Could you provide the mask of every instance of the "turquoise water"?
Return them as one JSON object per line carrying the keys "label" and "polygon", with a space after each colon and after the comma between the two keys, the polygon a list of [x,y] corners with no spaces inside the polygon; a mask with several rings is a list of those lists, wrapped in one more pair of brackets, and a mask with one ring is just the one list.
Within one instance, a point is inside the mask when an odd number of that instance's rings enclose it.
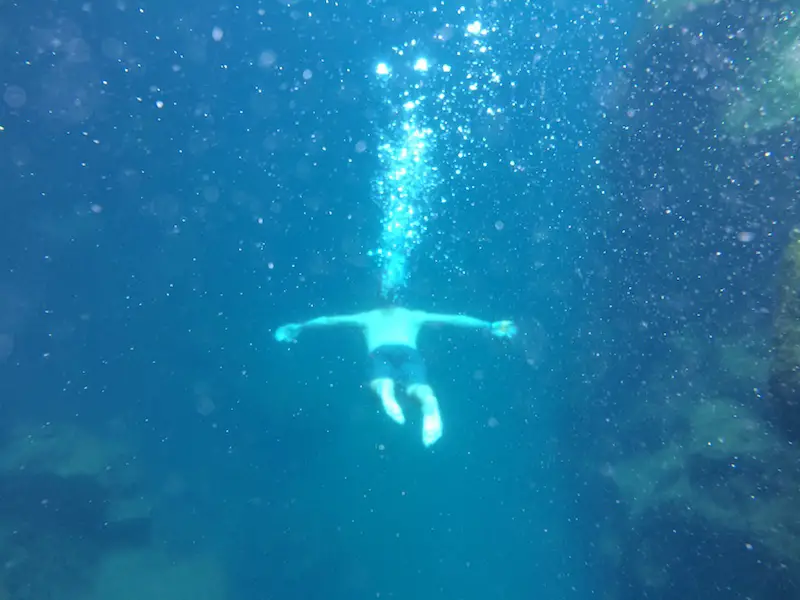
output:
{"label": "turquoise water", "polygon": [[[790,94],[766,100],[745,64],[794,64],[766,60],[774,38],[794,36],[792,8],[737,2],[669,11],[652,5],[503,2],[459,6],[416,2],[66,3],[0,1],[0,158],[1,202],[0,361],[0,595],[15,600],[173,598],[242,599],[554,599],[791,598],[797,582],[792,502],[798,458],[765,409],[777,266],[795,217],[796,151]],[[462,329],[430,328],[418,341],[445,418],[445,437],[429,450],[419,442],[419,411],[405,399],[410,423],[400,428],[383,415],[367,384],[365,345],[357,332],[343,329],[308,331],[296,345],[276,344],[273,329],[286,322],[373,309],[390,293],[374,252],[384,243],[403,250],[387,285],[409,307],[516,321],[520,334],[509,341]],[[390,161],[379,149],[402,130],[408,98],[417,101],[414,123],[433,132],[410,196],[424,221],[404,222],[413,236],[385,236]],[[375,76],[382,61],[394,68],[389,82]],[[431,63],[431,74],[413,68],[421,57]]]}

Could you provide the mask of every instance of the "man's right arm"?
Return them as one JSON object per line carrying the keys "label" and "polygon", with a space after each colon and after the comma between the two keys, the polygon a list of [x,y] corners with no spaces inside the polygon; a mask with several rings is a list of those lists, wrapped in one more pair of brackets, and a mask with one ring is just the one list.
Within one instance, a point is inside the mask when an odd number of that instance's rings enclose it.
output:
{"label": "man's right arm", "polygon": [[277,341],[292,342],[296,340],[303,328],[310,327],[343,326],[363,326],[366,321],[366,312],[360,314],[336,316],[320,317],[301,323],[292,323],[279,327],[274,334]]}
{"label": "man's right arm", "polygon": [[356,314],[354,315],[348,315],[321,317],[315,318],[300,324],[303,327],[314,327],[337,326],[360,326],[364,324],[365,320],[365,314]]}

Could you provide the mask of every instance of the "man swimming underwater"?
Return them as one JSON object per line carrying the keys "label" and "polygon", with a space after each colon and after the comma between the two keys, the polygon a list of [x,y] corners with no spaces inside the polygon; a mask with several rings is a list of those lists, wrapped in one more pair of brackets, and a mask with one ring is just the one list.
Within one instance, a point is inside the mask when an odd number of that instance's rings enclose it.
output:
{"label": "man swimming underwater", "polygon": [[442,436],[443,428],[437,399],[427,380],[426,367],[421,355],[417,349],[417,337],[423,325],[437,324],[489,330],[493,336],[511,338],[516,332],[516,326],[510,321],[490,322],[462,315],[433,314],[399,307],[389,307],[353,315],[315,318],[304,323],[283,325],[275,333],[276,340],[283,342],[294,342],[304,328],[331,326],[353,326],[361,328],[365,337],[371,363],[371,376],[370,387],[380,397],[384,412],[397,423],[404,424],[405,417],[395,395],[395,385],[398,381],[404,384],[407,394],[418,399],[422,407],[423,419],[422,441],[426,447],[432,445]]}

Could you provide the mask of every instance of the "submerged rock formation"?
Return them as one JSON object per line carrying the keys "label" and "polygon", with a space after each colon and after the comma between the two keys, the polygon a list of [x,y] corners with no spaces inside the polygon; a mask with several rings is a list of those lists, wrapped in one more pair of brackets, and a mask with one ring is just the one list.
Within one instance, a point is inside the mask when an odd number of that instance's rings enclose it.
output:
{"label": "submerged rock formation", "polygon": [[110,441],[73,425],[26,425],[21,423],[11,429],[3,442],[0,457],[0,562],[6,566],[0,574],[0,600],[4,592],[16,600],[60,599],[78,597],[92,587],[93,574],[99,561],[118,552],[149,547],[151,522],[146,504],[131,502],[142,496],[137,487],[137,473],[130,467],[132,450],[118,440]]}
{"label": "submerged rock formation", "polygon": [[[800,454],[785,443],[759,418],[757,410],[729,398],[700,396],[669,406],[684,417],[687,426],[666,436],[660,448],[637,452],[603,470],[603,475],[612,481],[626,516],[613,528],[606,546],[616,548],[609,558],[626,580],[636,581],[641,587],[631,596],[620,591],[619,598],[639,597],[644,590],[652,598],[684,597],[692,592],[690,582],[702,577],[722,589],[739,588],[743,596],[772,597],[784,595],[799,582],[794,574],[800,563],[800,519],[795,508],[798,501],[796,464],[800,461]],[[751,573],[743,579],[739,573]],[[681,560],[691,554],[691,561]]]}
{"label": "submerged rock formation", "polygon": [[774,323],[774,333],[772,359],[769,377],[769,389],[772,396],[769,400],[770,418],[779,429],[792,441],[800,441],[800,228],[796,227],[791,232],[789,242],[784,253],[777,286],[778,306]]}
{"label": "submerged rock formation", "polygon": [[[800,498],[800,451],[765,420],[760,390],[767,388],[769,339],[755,328],[744,326],[721,338],[705,335],[704,327],[688,330],[671,345],[671,359],[658,362],[644,380],[642,387],[616,434],[608,440],[607,456],[617,456],[596,470],[606,483],[597,485],[613,509],[606,508],[597,527],[604,532],[598,550],[618,576],[614,598],[625,600],[646,596],[657,600],[697,595],[697,584],[719,590],[736,589],[744,597],[790,597],[800,582],[800,516],[795,509]],[[675,377],[680,365],[698,364],[699,368],[690,368],[691,378]],[[795,240],[800,258],[800,232]]]}

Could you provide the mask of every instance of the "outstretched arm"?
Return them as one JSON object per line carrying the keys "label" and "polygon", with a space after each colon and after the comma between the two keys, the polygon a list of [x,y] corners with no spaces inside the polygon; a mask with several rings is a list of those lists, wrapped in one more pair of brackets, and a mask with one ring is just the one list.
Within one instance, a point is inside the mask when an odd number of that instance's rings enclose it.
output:
{"label": "outstretched arm", "polygon": [[347,325],[354,326],[359,326],[365,324],[366,316],[362,314],[339,316],[320,317],[301,323],[292,323],[279,327],[275,333],[275,340],[285,342],[293,342],[301,332],[303,328],[310,327],[339,326],[343,326]]}
{"label": "outstretched arm", "polygon": [[493,336],[510,338],[516,334],[517,329],[512,321],[506,320],[491,322],[464,315],[432,314],[421,312],[420,317],[424,323],[436,323],[470,328],[483,329],[489,329]]}
{"label": "outstretched arm", "polygon": [[481,329],[479,328],[487,329],[491,327],[491,322],[464,315],[439,314],[427,313],[420,313],[420,317],[424,323],[431,323],[449,325],[461,327]]}
{"label": "outstretched arm", "polygon": [[303,327],[345,326],[359,326],[363,324],[365,320],[364,314],[356,314],[354,315],[348,315],[321,317],[315,318],[300,324]]}

